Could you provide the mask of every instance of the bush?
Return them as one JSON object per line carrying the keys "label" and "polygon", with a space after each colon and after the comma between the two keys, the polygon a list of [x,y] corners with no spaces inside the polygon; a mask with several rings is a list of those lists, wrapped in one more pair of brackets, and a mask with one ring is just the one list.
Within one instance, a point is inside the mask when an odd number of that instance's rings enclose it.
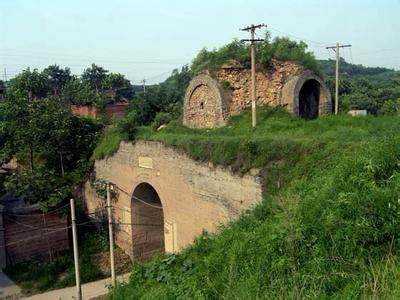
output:
{"label": "bush", "polygon": [[172,118],[171,114],[164,112],[159,112],[154,119],[151,125],[152,130],[155,131],[162,125],[167,124],[172,120]]}
{"label": "bush", "polygon": [[121,119],[118,123],[118,130],[120,134],[124,140],[134,140],[137,132],[137,128],[139,124],[138,116],[137,111],[133,110],[129,112],[128,112],[125,117]]}

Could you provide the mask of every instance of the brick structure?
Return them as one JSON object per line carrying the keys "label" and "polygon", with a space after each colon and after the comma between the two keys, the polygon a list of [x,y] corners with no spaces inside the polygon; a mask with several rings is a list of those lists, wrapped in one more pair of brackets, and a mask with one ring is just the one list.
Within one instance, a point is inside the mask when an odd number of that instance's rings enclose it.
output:
{"label": "brick structure", "polygon": [[[195,128],[207,128],[220,127],[225,125],[230,116],[238,114],[251,105],[251,71],[235,63],[231,63],[222,67],[212,76],[208,73],[201,74],[193,78],[186,91],[184,105],[184,125]],[[300,65],[294,62],[273,61],[269,69],[264,71],[260,65],[256,75],[257,105],[285,106],[291,113],[307,118],[314,118],[331,112],[331,97],[328,89],[322,80],[310,70],[306,70]]]}
{"label": "brick structure", "polygon": [[[212,233],[218,229],[219,225],[235,219],[243,212],[261,201],[262,197],[262,189],[258,177],[249,174],[242,176],[234,175],[227,169],[215,167],[210,164],[197,162],[182,153],[157,142],[138,141],[134,144],[122,142],[118,152],[109,158],[96,161],[94,173],[95,177],[110,181],[118,186],[117,195],[113,202],[116,223],[122,224],[116,226],[116,242],[130,257],[138,259],[145,259],[158,252],[176,252],[189,245],[205,230]],[[89,180],[85,185],[84,194],[85,202],[88,213],[104,212],[105,201],[99,198]]]}
{"label": "brick structure", "polygon": [[[99,116],[99,113],[94,105],[90,104],[80,105],[71,104],[71,110],[73,114],[80,116],[86,116],[96,118]],[[112,118],[110,117],[115,117],[120,118],[124,116],[126,108],[128,104],[129,103],[123,102],[119,102],[117,103],[107,104],[105,110],[106,116]]]}
{"label": "brick structure", "polygon": [[16,263],[38,258],[48,260],[55,254],[61,251],[68,249],[69,245],[68,238],[67,219],[56,213],[43,215],[36,205],[26,205],[23,200],[12,198],[4,199],[0,209],[0,267],[5,267],[6,264],[11,265]]}

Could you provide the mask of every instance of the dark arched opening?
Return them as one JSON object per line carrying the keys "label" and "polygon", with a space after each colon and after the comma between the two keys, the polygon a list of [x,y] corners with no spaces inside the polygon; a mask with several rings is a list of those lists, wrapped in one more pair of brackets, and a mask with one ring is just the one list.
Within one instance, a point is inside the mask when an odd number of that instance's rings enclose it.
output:
{"label": "dark arched opening", "polygon": [[311,79],[304,83],[299,93],[299,116],[308,119],[313,119],[318,117],[319,113],[320,86],[320,84],[317,80]]}
{"label": "dark arched opening", "polygon": [[164,219],[163,208],[158,194],[154,188],[148,183],[140,183],[135,189],[132,196],[132,227],[133,253],[134,257],[140,260],[146,259],[158,253],[164,253],[165,249],[164,238]]}

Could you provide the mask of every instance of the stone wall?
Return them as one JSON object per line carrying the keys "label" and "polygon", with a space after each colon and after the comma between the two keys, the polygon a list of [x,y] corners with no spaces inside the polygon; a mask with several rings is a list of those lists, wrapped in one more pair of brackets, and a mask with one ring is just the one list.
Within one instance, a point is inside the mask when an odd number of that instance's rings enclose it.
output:
{"label": "stone wall", "polygon": [[[251,105],[251,70],[243,67],[237,64],[223,66],[212,75],[206,73],[198,75],[191,81],[185,95],[184,112],[183,124],[193,128],[207,128],[224,126],[230,116],[238,114]],[[315,80],[318,85],[318,99],[319,103],[314,110],[317,110],[317,116],[326,114],[330,112],[331,104],[331,99],[329,91],[322,80],[312,72],[303,68],[302,66],[294,62],[284,62],[273,60],[268,70],[258,65],[256,76],[256,89],[257,93],[256,97],[257,105],[284,106],[291,113],[302,116],[299,95],[304,83],[310,80]],[[201,103],[212,103],[211,106],[204,110]],[[194,93],[200,86],[202,93]],[[214,109],[214,116],[211,109]]]}
{"label": "stone wall", "polygon": [[[134,246],[150,244],[152,235],[141,234],[139,230],[134,233],[138,220],[134,215],[143,209],[132,201],[132,196],[139,185],[145,183],[151,185],[157,193],[161,202],[163,214],[163,219],[164,229],[164,239],[166,252],[176,252],[189,245],[205,230],[209,232],[216,232],[220,225],[235,219],[244,211],[252,207],[261,201],[262,197],[261,185],[257,176],[249,175],[240,176],[232,174],[229,170],[204,163],[200,163],[193,160],[185,154],[156,142],[137,141],[134,145],[130,143],[121,143],[119,151],[110,158],[96,161],[95,166],[95,177],[110,181],[118,186],[118,193],[113,203],[116,224],[118,222],[116,233],[116,242],[121,247],[132,257],[137,257]],[[88,180],[84,190],[87,213],[104,212],[104,200],[99,199]],[[142,217],[141,223],[147,221]],[[132,240],[135,236],[136,245]],[[145,253],[145,248],[140,252]]]}
{"label": "stone wall", "polygon": [[[280,104],[281,91],[284,85],[291,76],[295,76],[302,73],[303,69],[300,65],[292,62],[282,62],[274,61],[269,70],[263,72],[263,68],[259,66],[256,75],[257,105],[271,105],[275,106]],[[230,90],[231,96],[229,100],[229,115],[235,115],[241,113],[243,110],[251,105],[251,70],[238,67],[225,66],[216,72],[216,79],[224,85],[229,86],[228,89]]]}

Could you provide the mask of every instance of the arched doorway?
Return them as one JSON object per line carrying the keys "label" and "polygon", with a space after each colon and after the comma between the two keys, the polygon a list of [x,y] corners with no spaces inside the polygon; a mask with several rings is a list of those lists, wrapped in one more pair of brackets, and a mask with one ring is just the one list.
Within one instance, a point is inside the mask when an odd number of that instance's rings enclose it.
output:
{"label": "arched doorway", "polygon": [[308,119],[313,119],[318,117],[319,113],[320,86],[320,83],[314,79],[310,79],[304,83],[300,90],[299,95],[299,116]]}
{"label": "arched doorway", "polygon": [[133,193],[131,202],[132,208],[131,210],[132,226],[133,254],[136,259],[143,260],[149,258],[155,254],[165,252],[164,233],[164,219],[163,208],[158,193],[150,184],[143,182],[136,187]]}

